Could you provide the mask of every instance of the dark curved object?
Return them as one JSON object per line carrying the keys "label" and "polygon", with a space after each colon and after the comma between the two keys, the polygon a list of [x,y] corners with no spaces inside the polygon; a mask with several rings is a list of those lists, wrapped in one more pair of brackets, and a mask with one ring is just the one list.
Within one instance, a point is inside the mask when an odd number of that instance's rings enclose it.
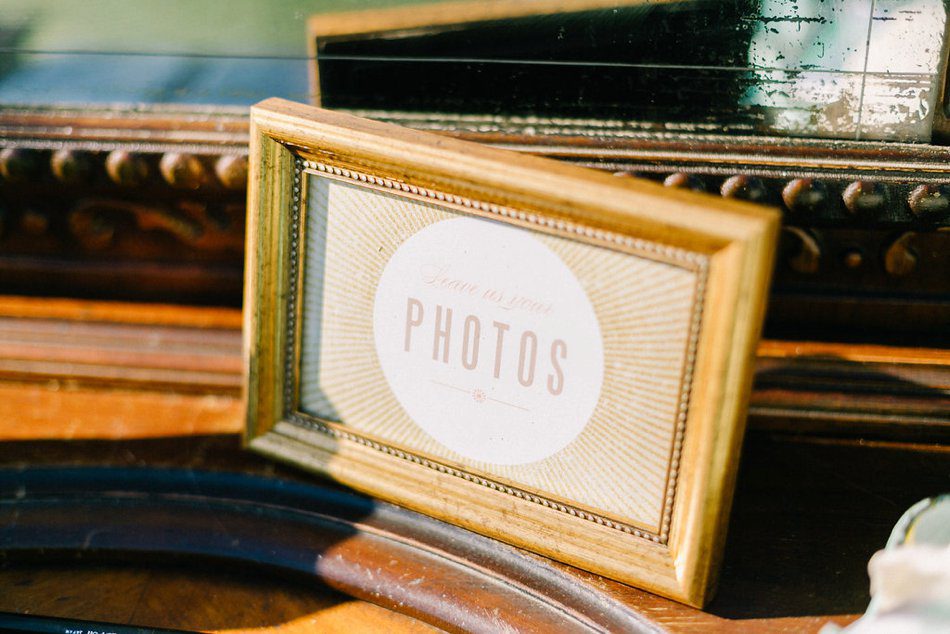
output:
{"label": "dark curved object", "polygon": [[166,629],[134,627],[107,623],[48,617],[40,617],[32,615],[0,613],[0,630],[9,634],[91,634],[95,633],[108,634],[194,634],[187,631]]}
{"label": "dark curved object", "polygon": [[395,506],[370,500],[341,489],[231,473],[147,468],[29,468],[0,470],[0,553],[8,557],[70,554],[84,556],[136,555],[211,558],[305,574],[347,594],[411,616],[450,631],[495,633],[501,631],[579,632],[660,631],[644,617],[544,561],[500,543]]}

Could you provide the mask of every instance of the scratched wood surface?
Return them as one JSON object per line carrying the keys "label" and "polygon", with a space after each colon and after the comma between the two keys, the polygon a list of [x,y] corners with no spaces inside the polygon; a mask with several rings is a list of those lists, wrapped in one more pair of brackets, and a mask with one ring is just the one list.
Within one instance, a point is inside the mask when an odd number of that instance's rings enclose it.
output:
{"label": "scratched wood surface", "polygon": [[[867,606],[866,561],[884,543],[895,521],[915,500],[950,486],[950,452],[943,447],[886,442],[864,443],[753,432],[746,443],[719,591],[706,611],[700,611],[573,569],[572,574],[608,597],[616,598],[670,631],[817,631],[826,621],[847,622]],[[241,451],[236,436],[187,437],[120,441],[23,441],[0,443],[0,464],[160,465],[245,472],[308,480],[309,476],[291,471]],[[87,588],[71,590],[78,596],[94,597],[98,582],[90,580]],[[97,613],[78,609],[67,616],[79,618]],[[13,583],[14,576],[0,576],[0,589]],[[272,582],[261,578],[259,591],[266,594]],[[194,569],[185,567],[181,574],[189,576]],[[449,592],[452,600],[465,600]],[[200,612],[191,617],[200,622]],[[171,625],[168,620],[153,625]],[[3,589],[0,596],[11,596]]]}
{"label": "scratched wood surface", "polygon": [[312,585],[308,586],[270,575],[236,570],[204,570],[155,566],[145,567],[100,564],[80,567],[60,564],[10,566],[0,570],[0,611],[149,627],[237,633],[272,632],[291,634],[317,631],[344,634],[384,632],[431,633],[440,630],[407,616]]}
{"label": "scratched wood surface", "polygon": [[[705,613],[577,570],[571,572],[607,596],[616,597],[670,631],[817,631],[827,620],[846,622],[865,609],[868,598],[865,568],[868,557],[883,544],[894,522],[916,499],[950,489],[950,452],[939,436],[912,434],[905,438],[842,433],[835,412],[861,412],[868,391],[891,390],[887,402],[895,419],[912,421],[921,408],[945,422],[946,368],[945,352],[872,346],[838,346],[767,342],[759,350],[759,363],[768,365],[773,382],[784,372],[803,381],[796,369],[820,363],[837,390],[809,392],[823,407],[805,408],[813,424],[802,430],[800,417],[769,417],[765,406],[776,401],[776,384],[755,394],[751,433],[745,445],[719,591]],[[142,465],[202,468],[310,479],[240,450],[237,362],[239,312],[192,312],[171,307],[113,306],[96,302],[52,302],[7,298],[0,307],[0,373],[0,465]],[[355,627],[368,618],[359,603],[319,593],[311,586],[282,585],[269,578],[218,576],[199,566],[169,569],[37,565],[0,570],[0,608],[96,620],[108,606],[97,593],[114,579],[151,577],[179,611],[148,624],[160,626],[236,629],[274,624],[285,602],[304,607],[314,619],[346,614]],[[198,579],[226,605],[231,600],[237,606],[215,614],[244,613],[249,586],[261,598],[259,621],[215,622],[206,613],[209,608],[174,600],[174,579]],[[121,351],[90,344],[112,329],[128,336]],[[32,333],[45,333],[19,354],[9,345]],[[899,379],[892,390],[886,381],[867,381],[891,373]],[[786,384],[781,402],[794,405],[795,392]],[[189,380],[168,380],[178,371]],[[281,623],[289,628],[302,613]]]}
{"label": "scratched wood surface", "polygon": [[[387,632],[411,634],[442,631],[437,628],[370,603],[280,579],[241,572],[216,573],[191,569],[151,568],[99,564],[81,568],[49,564],[0,568],[0,587],[5,592],[0,599],[0,611],[144,626],[222,632],[230,634],[264,632],[291,634],[316,631],[345,634]],[[854,616],[761,618],[737,623],[722,619],[699,620],[685,608],[658,597],[646,596],[640,604],[659,625],[672,632],[818,632],[827,622],[843,625],[852,621]]]}

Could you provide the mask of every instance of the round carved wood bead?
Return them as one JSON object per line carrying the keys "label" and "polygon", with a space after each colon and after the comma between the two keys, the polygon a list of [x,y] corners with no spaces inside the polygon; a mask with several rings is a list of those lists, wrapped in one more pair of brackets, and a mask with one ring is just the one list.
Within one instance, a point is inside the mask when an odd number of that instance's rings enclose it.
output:
{"label": "round carved wood bead", "polygon": [[76,184],[87,182],[93,174],[93,158],[85,151],[63,149],[53,153],[50,160],[50,168],[55,178],[63,183]]}
{"label": "round carved wood bead", "polygon": [[666,177],[663,182],[664,186],[685,189],[702,192],[706,191],[706,187],[701,178],[695,175],[681,172],[677,172]]}
{"label": "round carved wood bead", "polygon": [[36,177],[39,171],[39,157],[37,151],[23,148],[5,148],[0,153],[0,174],[7,182],[23,182]]}
{"label": "round carved wood bead", "polygon": [[723,197],[740,199],[752,202],[763,202],[767,197],[768,191],[765,185],[761,179],[757,177],[746,175],[736,175],[727,179],[722,185],[720,190]]}
{"label": "round carved wood bead", "polygon": [[782,191],[783,200],[790,211],[795,212],[810,212],[815,211],[823,207],[827,201],[828,197],[827,189],[823,183],[811,178],[798,178],[789,182]]}
{"label": "round carved wood bead", "polygon": [[865,181],[856,181],[849,184],[842,194],[842,198],[847,209],[852,215],[861,215],[878,211],[885,206],[887,191],[883,184]]}
{"label": "round carved wood bead", "polygon": [[842,262],[845,267],[852,270],[855,270],[859,268],[863,265],[864,259],[862,252],[858,249],[848,249],[842,256]]}
{"label": "round carved wood bead", "polygon": [[93,210],[80,208],[72,211],[68,217],[68,225],[71,232],[85,248],[93,251],[104,249],[112,244],[116,235],[116,227],[111,220]]}
{"label": "round carved wood bead", "polygon": [[246,188],[247,184],[248,165],[246,157],[235,155],[226,155],[220,157],[215,164],[215,172],[219,180],[225,188],[238,190]]}
{"label": "round carved wood bead", "polygon": [[125,186],[135,186],[144,182],[148,176],[148,165],[144,158],[128,151],[117,150],[110,153],[106,160],[106,170],[109,176],[115,183]]}
{"label": "round carved wood bead", "polygon": [[922,218],[940,217],[950,211],[950,192],[946,187],[937,185],[920,185],[911,192],[908,198],[908,202],[910,209],[915,216]]}
{"label": "round carved wood bead", "polygon": [[184,189],[198,189],[205,181],[207,176],[204,166],[200,160],[192,154],[182,153],[167,153],[161,159],[159,169],[165,181],[174,187]]}
{"label": "round carved wood bead", "polygon": [[26,233],[33,236],[38,236],[44,234],[48,230],[50,223],[50,218],[46,213],[33,209],[26,209],[20,213],[20,227]]}

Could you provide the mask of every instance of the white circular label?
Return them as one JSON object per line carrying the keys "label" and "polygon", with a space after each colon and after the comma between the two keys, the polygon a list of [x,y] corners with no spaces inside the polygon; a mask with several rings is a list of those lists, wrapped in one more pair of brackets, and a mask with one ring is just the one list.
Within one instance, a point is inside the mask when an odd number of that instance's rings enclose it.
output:
{"label": "white circular label", "polygon": [[412,420],[442,445],[469,459],[500,465],[524,464],[544,459],[564,448],[583,430],[597,404],[603,379],[603,345],[598,321],[589,300],[575,276],[555,253],[525,230],[486,220],[455,218],[434,223],[408,238],[389,260],[378,283],[374,308],[374,333],[379,362],[394,395]]}

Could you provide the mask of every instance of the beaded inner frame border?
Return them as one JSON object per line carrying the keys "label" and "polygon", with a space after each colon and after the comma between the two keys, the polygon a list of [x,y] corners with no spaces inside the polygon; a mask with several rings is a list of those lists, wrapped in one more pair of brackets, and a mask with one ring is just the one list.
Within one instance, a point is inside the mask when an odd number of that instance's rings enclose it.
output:
{"label": "beaded inner frame border", "polygon": [[[338,441],[349,441],[397,458],[506,494],[655,543],[667,545],[691,394],[692,381],[702,317],[709,261],[706,255],[674,247],[550,218],[508,207],[467,198],[296,157],[292,187],[289,260],[289,278],[294,289],[287,295],[284,403],[284,417],[288,422],[326,435]],[[587,510],[579,505],[566,504],[524,489],[454,467],[396,446],[380,442],[346,428],[344,424],[331,422],[300,412],[295,378],[299,371],[296,355],[297,333],[297,297],[300,292],[300,239],[303,215],[302,178],[305,173],[348,181],[368,187],[385,189],[389,192],[423,198],[463,213],[475,210],[573,235],[579,238],[617,246],[646,258],[670,263],[696,272],[696,284],[674,433],[659,531],[655,533]]]}

